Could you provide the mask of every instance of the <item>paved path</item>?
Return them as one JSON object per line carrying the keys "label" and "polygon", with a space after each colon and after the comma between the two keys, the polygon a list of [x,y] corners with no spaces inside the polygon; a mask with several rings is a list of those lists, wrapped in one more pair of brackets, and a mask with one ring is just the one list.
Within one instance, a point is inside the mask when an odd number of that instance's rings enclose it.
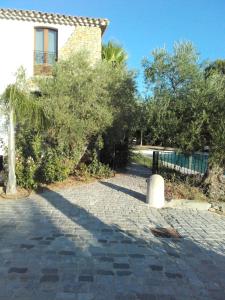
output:
{"label": "paved path", "polygon": [[[157,210],[149,208],[144,202],[146,169],[132,168],[129,175],[119,176],[113,179],[58,191],[47,191],[40,195],[33,196],[29,199],[0,201],[0,300],[72,300],[87,300],[180,299],[225,299],[225,217],[208,212],[187,211],[167,209]],[[183,237],[179,239],[157,238],[151,233],[150,228],[174,226]]]}

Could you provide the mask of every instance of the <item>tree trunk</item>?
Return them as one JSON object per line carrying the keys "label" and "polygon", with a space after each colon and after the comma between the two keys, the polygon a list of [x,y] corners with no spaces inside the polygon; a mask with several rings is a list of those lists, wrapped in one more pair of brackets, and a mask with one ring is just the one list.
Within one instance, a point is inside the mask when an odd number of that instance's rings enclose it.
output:
{"label": "tree trunk", "polygon": [[14,113],[12,105],[10,105],[9,114],[8,136],[8,179],[6,191],[7,194],[16,194],[17,191],[16,187],[16,183],[15,164],[15,136],[14,117]]}
{"label": "tree trunk", "polygon": [[209,164],[208,169],[206,175],[203,179],[203,183],[205,188],[208,195],[211,199],[216,200],[225,199],[225,185],[224,170],[221,166],[214,164]]}
{"label": "tree trunk", "polygon": [[140,146],[144,145],[143,144],[143,130],[141,128],[141,132],[139,133],[141,133],[140,140]]}

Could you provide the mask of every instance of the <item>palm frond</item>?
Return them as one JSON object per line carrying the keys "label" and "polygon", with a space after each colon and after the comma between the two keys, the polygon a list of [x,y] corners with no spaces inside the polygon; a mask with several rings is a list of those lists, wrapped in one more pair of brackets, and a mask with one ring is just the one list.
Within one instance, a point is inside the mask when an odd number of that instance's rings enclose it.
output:
{"label": "palm frond", "polygon": [[112,63],[114,66],[126,64],[125,63],[128,57],[127,54],[123,48],[118,44],[114,42],[110,41],[109,40],[108,44],[102,46],[102,59],[111,63]]}
{"label": "palm frond", "polygon": [[48,118],[45,112],[43,105],[29,93],[24,91],[20,89],[15,84],[13,85],[9,85],[6,90],[4,94],[4,98],[7,105],[13,107],[14,112],[16,121],[17,122],[21,121],[25,119],[29,121],[35,125],[38,125],[42,127],[46,127],[49,122]]}

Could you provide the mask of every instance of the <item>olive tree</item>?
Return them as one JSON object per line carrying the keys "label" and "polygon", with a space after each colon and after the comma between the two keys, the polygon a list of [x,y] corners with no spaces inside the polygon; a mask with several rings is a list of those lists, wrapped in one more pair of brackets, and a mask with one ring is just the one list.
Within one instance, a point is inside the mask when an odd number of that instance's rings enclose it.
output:
{"label": "olive tree", "polygon": [[210,76],[205,76],[205,70],[207,66],[199,62],[199,56],[196,50],[192,44],[188,42],[174,44],[173,54],[163,49],[158,49],[153,52],[153,60],[146,59],[143,63],[144,67],[146,83],[153,93],[153,100],[149,102],[149,125],[154,140],[159,142],[165,146],[171,146],[176,147],[186,152],[193,152],[197,150],[203,150],[205,146],[209,146],[209,164],[207,176],[205,180],[209,194],[214,197],[220,197],[220,182],[225,165],[224,155],[225,97],[225,82],[222,74],[215,73]]}
{"label": "olive tree", "polygon": [[[33,78],[32,84],[36,89],[35,93],[31,94],[26,82],[19,84],[19,80],[13,85],[8,87],[4,95],[6,112],[13,110],[12,116],[13,118],[11,130],[13,145],[9,145],[9,149],[14,149],[8,155],[13,154],[12,163],[9,162],[9,170],[14,176],[13,184],[15,188],[15,124],[16,126],[17,174],[19,184],[27,188],[35,188],[40,183],[53,182],[66,179],[70,174],[74,174],[81,161],[90,164],[96,156],[104,163],[109,163],[109,160],[105,159],[108,155],[113,157],[114,149],[111,145],[121,145],[129,138],[128,134],[132,126],[132,111],[135,106],[135,85],[133,73],[127,70],[125,66],[119,65],[115,66],[106,60],[93,64],[86,53],[78,53],[65,60],[61,60],[54,65],[52,75]],[[116,151],[121,153],[121,149],[117,147]],[[14,166],[13,171],[10,166]]]}
{"label": "olive tree", "polygon": [[79,53],[66,60],[59,61],[55,66],[53,72],[53,76],[38,79],[37,83],[40,93],[39,101],[45,106],[45,112],[52,121],[51,125],[46,133],[46,142],[49,147],[58,148],[64,155],[73,159],[75,165],[77,165],[95,136],[103,133],[107,127],[111,126],[112,118],[111,97],[109,87],[112,82],[111,69],[105,64],[100,62],[93,66],[88,59],[87,55],[83,53]]}

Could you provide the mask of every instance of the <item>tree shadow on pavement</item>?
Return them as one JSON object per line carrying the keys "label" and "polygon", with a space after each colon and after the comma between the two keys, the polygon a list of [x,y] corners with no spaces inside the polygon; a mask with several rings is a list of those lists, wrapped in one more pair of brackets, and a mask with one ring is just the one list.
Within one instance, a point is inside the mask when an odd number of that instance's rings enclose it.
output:
{"label": "tree shadow on pavement", "polygon": [[[149,227],[149,232],[143,231],[125,222],[123,226],[107,223],[92,213],[90,208],[76,204],[74,200],[63,196],[63,192],[47,190],[35,199],[27,217],[29,222],[18,231],[20,222],[15,227],[13,233],[11,228],[13,217],[9,220],[4,237],[1,241],[5,246],[0,249],[0,261],[3,267],[0,271],[6,270],[4,284],[0,280],[0,300],[4,295],[4,291],[11,287],[14,292],[14,297],[19,300],[32,299],[52,300],[69,299],[111,300],[174,299],[223,299],[225,268],[225,262],[224,255],[211,250],[186,237],[180,239],[160,238],[153,237]],[[25,293],[36,291],[32,297]],[[19,206],[17,213],[20,213]]]}
{"label": "tree shadow on pavement", "polygon": [[146,202],[146,196],[143,194],[130,189],[128,189],[124,187],[117,185],[113,183],[102,181],[100,181],[101,184],[115,190],[126,194],[134,198],[143,202]]}
{"label": "tree shadow on pavement", "polygon": [[[198,299],[213,299],[217,296],[222,296],[222,292],[225,284],[223,279],[225,275],[225,261],[224,256],[203,247],[187,237],[178,239],[155,238],[150,232],[144,236],[142,232],[136,232],[126,228],[122,228],[115,224],[106,224],[85,209],[69,201],[57,193],[51,191],[43,196],[49,203],[68,217],[77,225],[81,226],[89,232],[94,239],[93,243],[89,239],[88,246],[88,254],[91,262],[97,261],[93,270],[94,274],[101,275],[105,274],[106,282],[112,282],[109,276],[114,276],[114,289],[110,293],[113,300],[115,290],[118,297],[114,299],[145,299],[144,297],[156,299],[183,299],[192,295]],[[108,291],[102,287],[102,295],[107,296]],[[95,299],[102,299],[99,293],[99,298]],[[121,298],[118,295],[122,294]]]}

